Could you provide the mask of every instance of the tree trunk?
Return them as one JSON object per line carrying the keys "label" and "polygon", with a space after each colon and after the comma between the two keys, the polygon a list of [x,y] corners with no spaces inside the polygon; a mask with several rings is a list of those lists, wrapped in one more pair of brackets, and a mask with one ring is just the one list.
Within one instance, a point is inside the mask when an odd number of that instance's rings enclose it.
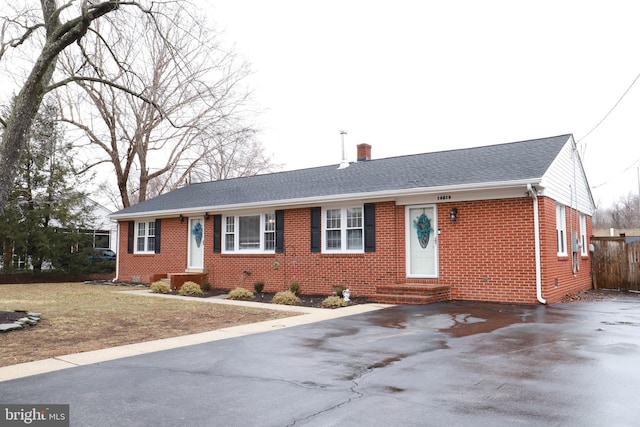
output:
{"label": "tree trunk", "polygon": [[[3,136],[0,158],[2,159],[2,168],[0,168],[0,216],[3,212],[6,202],[12,190],[19,160],[27,139],[27,134],[44,96],[46,83],[50,80],[53,73],[54,66],[47,67],[43,63],[44,61],[39,60],[22,89],[16,98],[16,102],[8,121]],[[55,62],[55,57],[51,60]]]}
{"label": "tree trunk", "polygon": [[13,269],[13,241],[10,239],[5,239],[4,245],[3,260],[3,270],[8,271]]}
{"label": "tree trunk", "polygon": [[0,155],[1,164],[0,173],[0,215],[4,213],[4,208],[12,189],[21,153],[26,143],[29,130],[41,104],[55,69],[58,56],[66,47],[83,37],[92,21],[105,14],[119,7],[119,1],[107,2],[93,6],[90,13],[67,22],[63,25],[60,20],[58,7],[55,0],[41,0],[42,9],[46,32],[46,40],[41,52],[21,90],[17,96],[4,130]]}

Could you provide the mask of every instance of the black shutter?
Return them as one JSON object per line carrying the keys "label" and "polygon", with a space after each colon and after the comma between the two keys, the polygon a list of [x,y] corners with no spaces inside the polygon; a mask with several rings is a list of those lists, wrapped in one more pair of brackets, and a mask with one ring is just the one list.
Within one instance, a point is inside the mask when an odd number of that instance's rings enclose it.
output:
{"label": "black shutter", "polygon": [[321,252],[321,207],[314,207],[310,208],[311,220],[311,252]]}
{"label": "black shutter", "polygon": [[221,221],[222,215],[213,215],[213,253],[221,253]]}
{"label": "black shutter", "polygon": [[161,220],[156,218],[155,223],[155,237],[154,252],[156,253],[160,253],[161,245]]}
{"label": "black shutter", "polygon": [[375,204],[364,204],[364,248],[365,252],[375,252],[376,248],[375,241]]}
{"label": "black shutter", "polygon": [[133,253],[134,251],[134,246],[135,226],[135,222],[133,221],[129,221],[128,224],[128,230],[127,249],[127,253]]}
{"label": "black shutter", "polygon": [[275,224],[276,228],[275,235],[275,253],[284,253],[284,210],[275,210]]}

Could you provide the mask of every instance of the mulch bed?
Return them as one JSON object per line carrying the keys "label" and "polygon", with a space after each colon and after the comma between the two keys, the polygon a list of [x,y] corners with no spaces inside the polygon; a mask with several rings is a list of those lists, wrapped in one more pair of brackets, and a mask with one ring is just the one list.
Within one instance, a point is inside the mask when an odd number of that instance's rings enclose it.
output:
{"label": "mulch bed", "polygon": [[582,291],[575,294],[568,294],[563,297],[560,302],[562,303],[583,302],[595,302],[608,301],[614,298],[623,291],[613,290],[590,289],[586,291]]}
{"label": "mulch bed", "polygon": [[12,323],[17,320],[18,320],[27,316],[27,312],[25,311],[0,311],[0,324],[7,323]]}
{"label": "mulch bed", "polygon": [[[298,295],[300,302],[295,306],[303,306],[308,307],[323,308],[321,304],[328,295],[304,295]],[[142,285],[138,283],[116,282],[97,280],[84,282],[88,284],[105,285],[144,288],[148,289],[148,285]],[[218,297],[229,293],[231,289],[214,288],[199,295],[193,295],[190,297],[199,298],[203,298]],[[244,301],[266,303],[271,303],[276,292],[262,292],[253,299],[242,300]],[[374,302],[365,297],[360,297],[351,295],[349,305],[364,304]],[[172,291],[168,295],[179,295],[177,291]]]}
{"label": "mulch bed", "polygon": [[[300,306],[322,308],[322,303],[327,296],[328,295],[298,295],[300,302],[295,306]],[[265,292],[258,294],[256,294],[254,299],[247,299],[242,301],[265,303],[271,303],[275,293]],[[219,289],[212,289],[211,291],[205,292],[199,295],[193,295],[193,297],[200,298],[207,298],[225,295],[229,292],[229,290]],[[364,304],[373,302],[365,297],[355,297],[351,296],[349,305]],[[171,295],[178,295],[178,291],[172,291]]]}

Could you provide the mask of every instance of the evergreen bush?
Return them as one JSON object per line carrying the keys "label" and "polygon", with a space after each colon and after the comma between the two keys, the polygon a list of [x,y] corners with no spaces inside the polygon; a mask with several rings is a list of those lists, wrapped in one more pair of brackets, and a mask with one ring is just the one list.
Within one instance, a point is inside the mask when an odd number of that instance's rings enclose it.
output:
{"label": "evergreen bush", "polygon": [[325,298],[322,303],[322,307],[327,308],[336,308],[343,307],[347,305],[343,298],[336,296],[330,296],[326,298]]}
{"label": "evergreen bush", "polygon": [[250,291],[244,288],[238,287],[229,292],[229,298],[234,300],[249,299],[255,298],[254,294]]}
{"label": "evergreen bush", "polygon": [[298,282],[296,281],[292,281],[294,282],[291,282],[289,287],[289,291],[296,295],[298,295],[300,290],[300,286]]}
{"label": "evergreen bush", "polygon": [[183,284],[178,293],[183,296],[190,296],[195,295],[202,294],[202,291],[200,285],[196,283],[191,281],[188,281]]}
{"label": "evergreen bush", "polygon": [[272,300],[273,303],[277,304],[290,305],[294,305],[300,303],[300,299],[291,291],[282,291],[275,294]]}
{"label": "evergreen bush", "polygon": [[156,293],[160,293],[165,294],[170,292],[170,286],[166,282],[160,281],[156,281],[151,284],[150,287],[151,292]]}
{"label": "evergreen bush", "polygon": [[263,290],[265,285],[263,281],[256,281],[254,284],[254,289],[257,293],[261,293]]}

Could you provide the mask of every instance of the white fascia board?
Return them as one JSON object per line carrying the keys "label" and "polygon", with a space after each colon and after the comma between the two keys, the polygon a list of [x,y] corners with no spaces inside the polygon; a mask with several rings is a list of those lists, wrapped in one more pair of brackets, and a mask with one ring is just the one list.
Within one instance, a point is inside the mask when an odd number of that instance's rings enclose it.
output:
{"label": "white fascia board", "polygon": [[[436,197],[441,194],[456,193],[465,193],[485,191],[515,189],[526,189],[527,184],[540,187],[540,178],[536,179],[469,184],[432,187],[418,187],[406,189],[332,195],[305,198],[274,200],[260,202],[211,206],[205,206],[186,209],[178,209],[142,212],[137,214],[110,215],[111,219],[119,221],[130,220],[138,220],[148,218],[160,218],[175,217],[181,215],[187,217],[195,215],[243,211],[263,211],[267,209],[308,207],[331,203],[351,202],[355,200],[366,202],[381,201],[395,201],[415,197]],[[456,198],[456,200],[469,200],[478,199],[478,197],[470,197]],[[499,196],[482,198],[493,198],[514,197],[505,195]],[[449,200],[441,200],[446,203]]]}

